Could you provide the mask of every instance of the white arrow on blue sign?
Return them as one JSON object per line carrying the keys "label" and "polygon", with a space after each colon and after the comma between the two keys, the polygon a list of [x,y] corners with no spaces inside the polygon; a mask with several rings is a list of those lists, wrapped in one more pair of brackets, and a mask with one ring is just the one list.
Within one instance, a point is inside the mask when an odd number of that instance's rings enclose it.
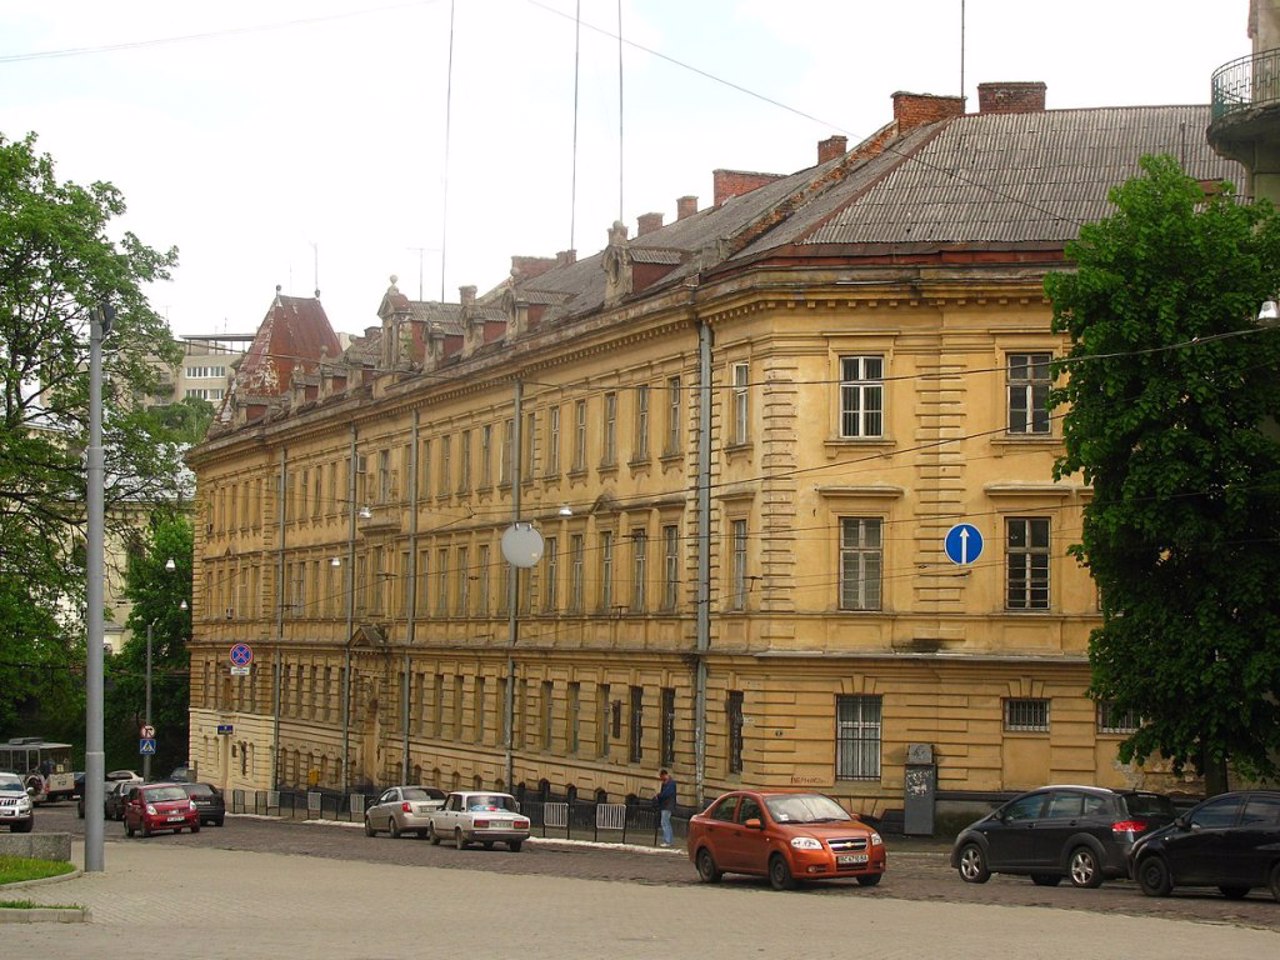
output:
{"label": "white arrow on blue sign", "polygon": [[975,562],[982,553],[984,542],[981,532],[974,525],[967,523],[960,523],[953,526],[947,533],[944,539],[944,550],[948,558],[957,565],[965,565]]}

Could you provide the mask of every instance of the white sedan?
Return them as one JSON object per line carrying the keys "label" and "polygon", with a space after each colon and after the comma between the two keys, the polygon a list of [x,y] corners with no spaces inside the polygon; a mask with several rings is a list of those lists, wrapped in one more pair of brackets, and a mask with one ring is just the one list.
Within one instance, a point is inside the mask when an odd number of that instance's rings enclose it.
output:
{"label": "white sedan", "polygon": [[455,791],[447,797],[443,808],[430,813],[430,824],[428,834],[433,844],[439,844],[445,837],[451,839],[459,851],[474,842],[479,843],[486,849],[492,849],[494,842],[500,842],[513,852],[517,852],[530,834],[530,820],[519,813],[519,805],[512,795],[488,791]]}

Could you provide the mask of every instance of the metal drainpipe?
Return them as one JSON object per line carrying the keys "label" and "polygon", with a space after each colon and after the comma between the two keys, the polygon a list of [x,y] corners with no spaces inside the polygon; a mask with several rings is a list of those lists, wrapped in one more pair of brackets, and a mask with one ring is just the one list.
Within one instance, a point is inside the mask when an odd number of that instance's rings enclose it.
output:
{"label": "metal drainpipe", "polygon": [[282,447],[280,453],[280,466],[278,496],[279,543],[277,563],[277,595],[276,638],[273,691],[273,737],[272,753],[273,763],[272,780],[274,789],[280,789],[280,771],[282,767],[280,753],[280,726],[283,631],[284,627],[286,519],[287,507],[286,497],[287,483],[287,447]]}
{"label": "metal drainpipe", "polygon": [[[407,586],[408,595],[406,607],[406,646],[411,649],[416,639],[417,558],[418,512],[418,456],[420,413],[416,408],[413,414],[409,462],[407,466],[410,475],[407,483],[410,519],[409,524]],[[410,729],[411,657],[407,648],[404,655],[404,676],[402,696],[402,783],[409,783],[410,757]]]}
{"label": "metal drainpipe", "polygon": [[699,360],[699,423],[698,427],[696,518],[698,550],[697,573],[698,580],[696,626],[695,719],[695,797],[700,810],[703,805],[705,786],[707,732],[707,656],[710,644],[710,566],[711,520],[710,511],[711,431],[710,427],[712,399],[711,381],[713,333],[707,323],[698,320]]}
{"label": "metal drainpipe", "polygon": [[350,715],[352,657],[351,652],[352,635],[354,628],[354,565],[357,507],[356,502],[358,462],[357,445],[357,427],[353,424],[351,430],[350,460],[351,466],[348,479],[349,525],[346,566],[344,581],[346,593],[346,631],[344,643],[344,665],[342,699],[342,762],[343,794],[347,794],[350,781],[349,761]]}
{"label": "metal drainpipe", "polygon": [[[515,648],[518,640],[519,626],[518,610],[520,567],[510,563],[510,573],[508,587],[509,631],[507,665],[507,685],[505,703],[506,731],[505,746],[506,788],[507,792],[514,792],[514,713],[516,676],[515,661]],[[521,509],[521,485],[522,381],[516,380],[514,388],[513,429],[512,444],[512,524],[519,522]]]}

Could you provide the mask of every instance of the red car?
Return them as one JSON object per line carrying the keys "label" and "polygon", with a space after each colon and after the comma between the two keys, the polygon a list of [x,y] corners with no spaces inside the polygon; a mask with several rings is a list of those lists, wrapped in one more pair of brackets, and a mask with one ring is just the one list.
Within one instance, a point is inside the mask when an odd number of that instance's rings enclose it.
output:
{"label": "red car", "polygon": [[173,783],[151,783],[132,786],[129,790],[124,805],[123,819],[127,836],[133,837],[139,830],[145,838],[156,831],[169,830],[177,833],[186,828],[195,833],[200,831],[200,815],[195,803],[181,785]]}
{"label": "red car", "polygon": [[725,872],[768,877],[775,890],[793,889],[801,881],[851,878],[864,887],[878,884],[886,867],[886,850],[878,831],[844,810],[837,801],[823,794],[762,791],[736,791],[723,795],[689,821],[687,851],[703,882],[717,883]]}

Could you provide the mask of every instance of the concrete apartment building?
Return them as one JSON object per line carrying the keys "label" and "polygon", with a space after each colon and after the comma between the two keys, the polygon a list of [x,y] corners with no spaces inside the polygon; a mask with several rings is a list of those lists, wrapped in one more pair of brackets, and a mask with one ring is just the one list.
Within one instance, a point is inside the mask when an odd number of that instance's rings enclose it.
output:
{"label": "concrete apartment building", "polygon": [[[465,286],[457,303],[412,302],[391,282],[373,328],[343,351],[318,300],[276,296],[207,440],[189,456],[198,480],[190,754],[205,777],[235,789],[317,785],[334,790],[399,782],[516,787],[622,798],[648,789],[659,766],[673,768],[688,802],[740,784],[817,787],[870,814],[902,808],[909,761],[934,769],[942,802],[1058,781],[1169,786],[1162,773],[1119,765],[1115,749],[1133,721],[1088,699],[1087,634],[1099,621],[1094,584],[1069,555],[1089,493],[1076,478],[1052,480],[1061,431],[1045,407],[1052,359],[1063,352],[1041,284],[1082,224],[1108,214],[1107,190],[1135,174],[1141,154],[1173,152],[1196,179],[1243,181],[1243,169],[1208,149],[1209,106],[1046,110],[1043,83],[983,84],[975,114],[959,98],[895,93],[893,121],[851,151],[841,136],[819,143],[816,166],[786,176],[717,169],[711,205],[680,197],[675,220],[642,214],[635,235],[616,223],[598,254],[514,258],[510,278],[484,296]],[[503,539],[529,554],[519,568],[504,560]],[[234,645],[252,647],[253,663],[230,669]]]}

